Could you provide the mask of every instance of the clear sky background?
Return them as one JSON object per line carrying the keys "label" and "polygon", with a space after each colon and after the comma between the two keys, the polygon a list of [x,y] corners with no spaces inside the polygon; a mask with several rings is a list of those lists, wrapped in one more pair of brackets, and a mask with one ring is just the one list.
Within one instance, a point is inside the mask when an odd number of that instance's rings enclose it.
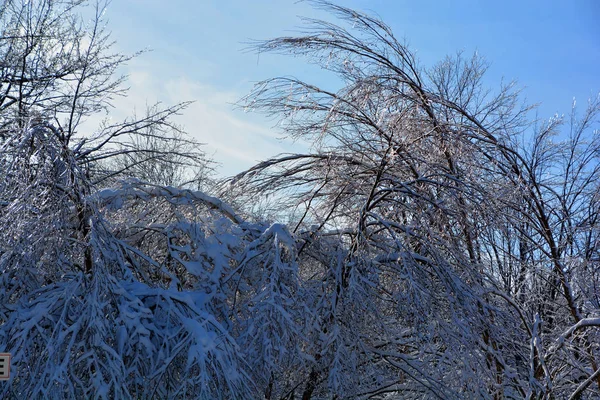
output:
{"label": "clear sky background", "polygon": [[[207,145],[203,148],[220,164],[219,175],[232,175],[267,157],[300,149],[300,145],[280,140],[273,121],[235,109],[231,105],[250,91],[254,82],[280,75],[294,75],[319,84],[331,82],[330,75],[306,64],[303,59],[264,54],[258,55],[244,51],[250,39],[266,39],[291,34],[301,25],[298,16],[332,18],[305,3],[292,0],[170,0],[113,0],[107,11],[108,27],[113,33],[117,50],[129,53],[146,48],[153,49],[128,64],[125,72],[130,75],[130,97],[117,100],[114,116],[121,119],[135,108],[141,112],[147,104],[160,101],[167,105],[186,100],[196,101],[178,120],[196,138]],[[516,80],[530,103],[540,103],[540,117],[549,117],[555,114],[568,114],[574,96],[583,107],[589,97],[600,92],[600,0],[555,0],[487,1],[461,0],[413,1],[401,0],[338,0],[338,4],[377,15],[391,26],[397,37],[407,39],[424,66],[432,65],[446,56],[462,49],[467,55],[477,51],[492,64],[487,75],[490,86],[497,87],[501,79]]]}

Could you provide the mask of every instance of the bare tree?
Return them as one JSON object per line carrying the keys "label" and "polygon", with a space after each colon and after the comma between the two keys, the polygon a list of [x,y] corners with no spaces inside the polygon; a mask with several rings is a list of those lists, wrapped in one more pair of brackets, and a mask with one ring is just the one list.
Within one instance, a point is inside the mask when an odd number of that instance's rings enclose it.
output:
{"label": "bare tree", "polygon": [[[231,210],[205,194],[168,188],[136,190],[132,180],[124,187],[112,181],[113,190],[101,191],[109,180],[128,171],[159,162],[161,171],[144,179],[161,179],[168,170],[178,171],[184,159],[201,168],[204,156],[171,120],[189,103],[164,108],[154,107],[144,116],[113,124],[105,123],[94,132],[80,132],[82,122],[88,117],[109,107],[114,96],[126,94],[116,70],[131,57],[111,53],[112,41],[103,28],[104,4],[92,3],[94,18],[88,26],[81,16],[88,1],[31,1],[9,0],[0,5],[0,225],[0,349],[13,353],[11,380],[1,388],[2,397],[27,398],[120,398],[196,396],[211,398],[242,398],[253,391],[234,339],[216,316],[217,301],[205,305],[190,294],[180,292],[176,274],[187,276],[190,282],[201,281],[205,274],[190,267],[197,254],[178,246],[191,238],[197,245],[198,224],[176,221],[184,218],[172,210],[180,201],[209,209],[238,221]],[[162,203],[153,220],[169,213],[161,246],[157,250],[126,235],[145,221],[139,202]],[[125,206],[129,207],[128,230],[121,228],[116,211]],[[177,174],[163,177],[175,183]],[[107,171],[102,164],[111,164],[117,167]],[[189,283],[186,289],[206,287]],[[167,253],[174,261],[158,258]],[[162,268],[152,256],[166,263]],[[168,277],[174,285],[163,284]],[[155,253],[143,254],[150,247]]]}
{"label": "bare tree", "polygon": [[[312,142],[310,153],[278,155],[221,184],[221,197],[232,199],[249,218],[220,199],[198,190],[193,169],[208,170],[203,154],[172,120],[188,103],[165,108],[150,107],[145,115],[99,126],[95,132],[80,132],[82,120],[109,106],[113,96],[125,94],[115,70],[129,57],[111,54],[110,38],[102,28],[103,5],[96,5],[92,25],[83,24],[80,13],[86,1],[9,1],[0,5],[0,227],[0,350],[12,352],[15,372],[0,392],[6,398],[260,398],[272,399],[313,398],[592,398],[600,393],[598,344],[600,340],[599,255],[600,143],[596,132],[599,100],[592,100],[582,115],[533,122],[512,83],[489,92],[481,85],[487,64],[479,57],[453,56],[430,68],[422,67],[414,55],[381,20],[326,2],[313,2],[341,19],[340,25],[309,19],[305,32],[256,44],[258,50],[302,55],[341,78],[340,90],[327,90],[293,78],[276,78],[260,83],[242,104],[279,118],[285,134]],[[263,222],[266,216],[256,212],[264,204],[294,222],[287,225]]]}
{"label": "bare tree", "polygon": [[[513,84],[503,85],[495,93],[483,89],[481,81],[487,65],[478,57],[452,56],[430,69],[421,68],[415,56],[379,19],[327,2],[314,3],[340,18],[348,27],[309,18],[302,34],[256,43],[256,50],[303,56],[343,79],[344,87],[334,92],[291,77],[276,78],[261,82],[241,104],[280,119],[284,134],[312,142],[314,151],[307,154],[286,154],[260,163],[231,180],[252,201],[262,195],[277,196],[284,211],[296,206],[305,212],[295,230],[300,234],[300,273],[327,288],[312,312],[316,315],[315,345],[309,348],[312,363],[296,389],[304,399],[330,392],[342,397],[380,396],[391,391],[406,397],[458,398],[468,396],[491,398],[581,395],[599,375],[593,340],[582,338],[572,342],[572,362],[563,357],[550,363],[545,348],[575,327],[594,325],[599,311],[574,288],[575,270],[589,270],[591,254],[597,252],[596,213],[598,170],[598,138],[587,136],[598,112],[594,101],[582,119],[574,119],[567,146],[548,140],[560,127],[555,119],[538,130],[528,119],[531,108],[522,105]],[[323,254],[331,237],[339,238],[338,258]],[[533,131],[533,150],[522,144]]]}
{"label": "bare tree", "polygon": [[[95,184],[106,184],[115,180],[131,177],[155,184],[174,187],[189,186],[199,189],[208,190],[211,185],[211,176],[213,172],[212,163],[201,149],[202,144],[188,137],[181,127],[169,122],[164,124],[150,124],[134,129],[123,138],[117,139],[109,149],[101,154],[93,157],[93,180]],[[146,117],[151,118],[158,111],[157,105],[147,110]]]}

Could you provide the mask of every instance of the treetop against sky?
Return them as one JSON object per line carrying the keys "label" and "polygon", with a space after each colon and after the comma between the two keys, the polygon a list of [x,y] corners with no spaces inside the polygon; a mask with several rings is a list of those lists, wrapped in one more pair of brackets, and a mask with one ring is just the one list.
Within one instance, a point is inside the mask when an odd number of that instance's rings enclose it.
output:
{"label": "treetop against sky", "polygon": [[[570,9],[550,3],[543,7],[439,2],[429,7],[407,4],[311,1],[295,4],[169,4],[100,0],[6,0],[0,3],[0,302],[0,352],[9,353],[11,374],[0,388],[0,398],[62,398],[339,399],[599,398],[600,392],[600,190],[600,95],[585,103],[600,87],[595,69],[598,56],[592,3],[579,2]],[[230,179],[213,179],[200,139],[222,164],[221,175],[240,172]],[[297,14],[305,15],[303,30],[289,32]],[[527,102],[543,101],[536,118]],[[275,141],[282,133],[302,142]],[[508,81],[519,77],[524,94]],[[569,114],[572,95],[580,100]],[[136,52],[147,45],[155,52]],[[488,54],[491,66],[478,55]]]}
{"label": "treetop against sky", "polygon": [[[132,108],[143,109],[146,103],[158,101],[170,104],[185,100],[196,101],[179,120],[191,134],[206,145],[205,149],[222,165],[218,172],[223,175],[232,175],[267,157],[283,152],[296,150],[302,145],[276,140],[280,132],[272,128],[275,122],[231,106],[250,91],[255,82],[275,76],[290,75],[321,85],[335,86],[336,78],[301,59],[246,51],[250,40],[295,34],[302,25],[299,16],[332,19],[308,2],[259,0],[250,2],[239,0],[216,1],[206,0],[196,2],[177,0],[167,3],[155,0],[112,1],[107,11],[108,23],[119,48],[130,53],[144,48],[153,50],[128,63],[127,71],[132,89],[128,97],[120,100],[114,112],[119,118],[129,114]],[[600,2],[588,0],[570,2],[548,1],[526,1],[484,2],[469,0],[423,2],[382,0],[340,0],[338,4],[379,16],[391,27],[397,37],[404,38],[416,52],[423,66],[430,66],[459,51],[469,55],[477,50],[490,64],[486,82],[490,88],[498,88],[499,81],[517,81],[529,103],[540,103],[539,118],[547,118],[555,114],[568,114],[574,97],[581,104],[600,89],[600,75],[596,72],[600,61]]]}

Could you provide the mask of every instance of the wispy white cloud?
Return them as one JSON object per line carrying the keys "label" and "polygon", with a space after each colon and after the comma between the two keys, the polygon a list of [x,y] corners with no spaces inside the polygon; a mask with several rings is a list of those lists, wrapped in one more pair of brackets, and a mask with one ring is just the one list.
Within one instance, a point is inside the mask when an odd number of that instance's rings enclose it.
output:
{"label": "wispy white cloud", "polygon": [[203,148],[205,152],[221,165],[217,169],[220,175],[229,176],[248,168],[260,161],[280,153],[292,151],[297,145],[287,144],[278,139],[278,135],[267,120],[262,124],[241,110],[235,109],[233,105],[244,93],[219,89],[209,84],[192,79],[186,76],[178,76],[165,79],[166,74],[161,69],[138,65],[134,63],[128,69],[128,84],[130,88],[128,96],[116,99],[109,116],[115,120],[121,120],[136,112],[140,115],[147,105],[159,102],[166,106],[185,101],[194,101],[176,120],[193,138],[204,144]]}
{"label": "wispy white cloud", "polygon": [[266,125],[261,125],[246,119],[244,113],[239,110],[234,110],[232,104],[239,99],[240,94],[229,91],[221,91],[210,86],[184,78],[180,78],[166,82],[167,98],[174,100],[188,99],[195,100],[179,119],[189,133],[201,142],[206,143],[207,152],[215,152],[214,159],[222,164],[221,173],[228,175],[236,173],[251,166],[261,160],[282,152],[286,151],[286,146],[276,139],[276,133]]}

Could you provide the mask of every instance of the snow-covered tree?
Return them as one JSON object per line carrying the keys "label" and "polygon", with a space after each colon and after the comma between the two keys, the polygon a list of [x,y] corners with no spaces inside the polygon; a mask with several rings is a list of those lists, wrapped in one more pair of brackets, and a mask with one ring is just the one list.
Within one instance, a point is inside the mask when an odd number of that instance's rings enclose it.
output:
{"label": "snow-covered tree", "polygon": [[[23,398],[136,398],[167,397],[246,398],[254,389],[237,344],[220,312],[227,306],[228,295],[219,289],[220,268],[232,267],[219,252],[229,247],[212,243],[222,239],[215,234],[202,241],[204,231],[225,217],[241,223],[224,205],[202,193],[143,185],[135,180],[120,185],[112,178],[128,176],[130,168],[159,163],[162,170],[181,167],[182,158],[195,161],[199,167],[204,155],[197,147],[184,153],[181,148],[191,145],[171,120],[187,103],[164,109],[153,107],[143,118],[131,118],[119,123],[104,123],[94,132],[81,132],[82,121],[109,106],[113,95],[125,94],[115,70],[131,57],[110,53],[111,40],[103,28],[103,5],[95,3],[95,18],[87,25],[80,15],[87,1],[9,1],[0,5],[0,44],[1,76],[0,115],[1,126],[0,149],[0,281],[0,350],[13,353],[11,380],[1,387],[2,397]],[[192,208],[204,205],[221,216],[202,225]],[[144,239],[145,229],[156,233],[154,247]],[[142,202],[154,207],[156,213],[149,218]],[[224,264],[212,265],[206,255],[219,258]],[[158,147],[157,137],[172,147]],[[163,226],[155,225],[165,215]],[[116,162],[125,158],[133,163]]]}
{"label": "snow-covered tree", "polygon": [[[211,169],[202,152],[172,120],[188,103],[166,108],[150,107],[145,115],[116,123],[104,122],[93,132],[82,132],[82,121],[109,106],[113,96],[125,93],[115,72],[129,57],[111,53],[111,41],[102,24],[103,7],[96,3],[93,22],[86,26],[80,15],[87,1],[49,0],[33,1],[7,0],[0,7],[0,351],[13,353],[11,379],[0,386],[2,398],[67,398],[336,399],[593,398],[600,393],[599,207],[600,181],[599,100],[592,100],[582,115],[532,122],[512,85],[502,86],[493,96],[481,86],[486,64],[478,57],[452,56],[427,69],[381,20],[326,2],[313,2],[341,19],[340,25],[311,19],[306,33],[257,43],[258,50],[302,55],[341,78],[339,90],[327,90],[294,78],[276,78],[258,84],[243,105],[279,118],[284,134],[312,142],[311,153],[281,155],[264,161],[222,184],[220,198],[195,189],[208,185],[195,174]],[[270,215],[259,212],[268,195]],[[292,222],[265,222],[279,216]]]}
{"label": "snow-covered tree", "polygon": [[[339,90],[326,89],[295,78],[275,78],[259,83],[241,105],[279,119],[284,135],[313,143],[309,154],[284,154],[263,162],[236,176],[230,183],[252,202],[264,195],[280,200],[282,214],[299,209],[299,275],[308,276],[307,287],[320,282],[327,300],[313,303],[312,313],[318,316],[317,335],[310,349],[312,360],[297,391],[306,399],[334,394],[340,397],[384,397],[387,393],[406,398],[478,398],[575,396],[600,391],[596,338],[599,309],[589,295],[597,292],[597,276],[584,283],[579,274],[597,270],[597,195],[599,178],[598,137],[593,132],[599,109],[593,100],[582,118],[572,117],[570,138],[564,143],[551,140],[560,127],[560,120],[534,125],[513,84],[502,86],[494,95],[481,86],[486,64],[477,56],[466,58],[460,53],[428,69],[420,65],[414,54],[379,19],[320,0],[315,5],[326,9],[346,24],[308,19],[307,30],[298,36],[278,38],[255,44],[258,51],[304,56],[327,71],[335,73],[343,84]],[[556,346],[574,331],[581,333],[559,357]],[[322,245],[337,237],[337,247]],[[533,136],[533,147],[522,145]]]}

